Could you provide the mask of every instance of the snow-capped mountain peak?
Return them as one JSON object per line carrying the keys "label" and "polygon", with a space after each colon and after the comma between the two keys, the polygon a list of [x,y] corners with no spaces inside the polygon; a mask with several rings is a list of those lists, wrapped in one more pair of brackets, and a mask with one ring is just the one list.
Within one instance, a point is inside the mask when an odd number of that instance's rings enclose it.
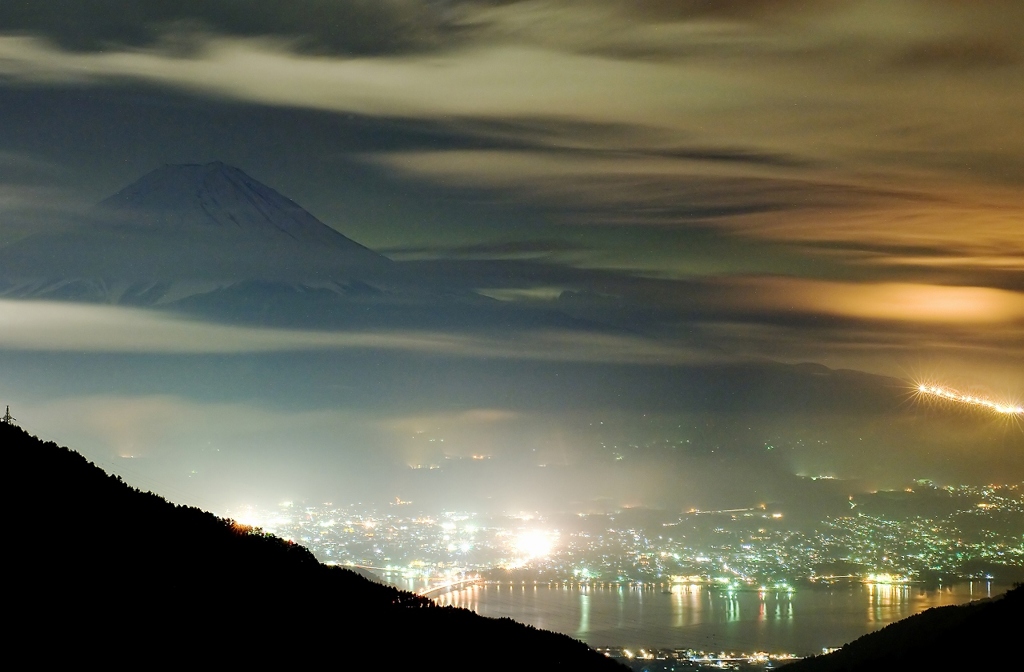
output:
{"label": "snow-capped mountain peak", "polygon": [[247,236],[287,236],[299,243],[340,248],[350,253],[359,250],[374,254],[321,222],[294,202],[235,167],[217,161],[205,164],[167,165],[151,172],[102,202],[100,208],[106,221],[120,224],[183,231],[194,228],[212,228]]}
{"label": "snow-capped mountain peak", "polygon": [[295,287],[316,287],[344,293],[395,284],[395,266],[389,259],[347,238],[281,194],[234,167],[216,162],[205,164],[168,165],[151,172],[100,203],[93,212],[59,232],[35,234],[0,249],[0,297],[77,299],[114,302],[160,303],[241,283],[281,283]]}

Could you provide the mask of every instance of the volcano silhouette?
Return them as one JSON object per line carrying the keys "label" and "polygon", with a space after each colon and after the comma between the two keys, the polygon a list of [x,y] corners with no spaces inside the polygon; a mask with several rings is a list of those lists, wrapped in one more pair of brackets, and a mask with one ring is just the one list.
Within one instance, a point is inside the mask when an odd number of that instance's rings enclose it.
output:
{"label": "volcano silhouette", "polygon": [[320,221],[289,199],[238,169],[218,161],[206,164],[168,165],[149,173],[101,203],[100,207],[111,221],[125,225],[150,228],[187,235],[197,229],[217,229],[245,237],[284,243],[283,236],[300,245],[326,246],[372,263],[380,263],[384,258],[351,240]]}
{"label": "volcano silhouette", "polygon": [[307,288],[325,288],[337,292],[368,291],[403,282],[395,276],[392,262],[329,227],[289,199],[234,167],[215,161],[207,164],[167,165],[148,174],[107,199],[63,232],[32,235],[0,250],[3,295],[14,298],[50,298],[150,305],[166,303],[244,283],[275,283]]}

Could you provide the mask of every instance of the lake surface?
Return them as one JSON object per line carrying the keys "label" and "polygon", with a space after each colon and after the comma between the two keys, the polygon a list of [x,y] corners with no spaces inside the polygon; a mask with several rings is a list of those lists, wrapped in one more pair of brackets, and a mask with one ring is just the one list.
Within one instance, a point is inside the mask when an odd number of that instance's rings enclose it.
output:
{"label": "lake surface", "polygon": [[932,607],[963,603],[1004,593],[1011,587],[983,581],[927,590],[922,587],[856,584],[828,589],[806,588],[793,592],[738,592],[730,594],[703,586],[674,586],[669,594],[664,588],[552,586],[544,585],[477,585],[438,596],[438,604],[465,607],[487,617],[507,617],[545,629],[565,633],[594,646],[623,646],[806,653],[819,653],[823,647],[838,646],[906,617]]}

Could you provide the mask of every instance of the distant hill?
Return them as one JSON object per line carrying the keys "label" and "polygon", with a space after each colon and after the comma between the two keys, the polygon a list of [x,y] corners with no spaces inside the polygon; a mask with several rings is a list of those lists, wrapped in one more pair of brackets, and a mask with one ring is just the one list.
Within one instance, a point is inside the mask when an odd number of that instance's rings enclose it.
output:
{"label": "distant hill", "polygon": [[109,475],[72,450],[44,442],[11,425],[0,423],[0,442],[5,458],[6,564],[8,617],[15,623],[7,641],[39,661],[99,659],[147,667],[175,660],[199,666],[209,662],[283,664],[298,668],[328,663],[335,669],[619,670],[619,665],[567,636],[540,630],[505,619],[487,619],[464,609],[442,608],[419,596],[371,581],[348,570],[320,564],[307,549],[191,507],[175,505],[158,496],[129,487],[117,476]]}
{"label": "distant hill", "polygon": [[1017,639],[1024,620],[1024,586],[1019,585],[1004,595],[967,604],[933,608],[890,625],[876,632],[864,636],[827,655],[810,658],[787,666],[787,672],[860,672],[894,670],[934,670],[957,669],[983,670],[1012,669],[1004,665],[1014,659],[1019,666],[1020,654],[1016,649]]}

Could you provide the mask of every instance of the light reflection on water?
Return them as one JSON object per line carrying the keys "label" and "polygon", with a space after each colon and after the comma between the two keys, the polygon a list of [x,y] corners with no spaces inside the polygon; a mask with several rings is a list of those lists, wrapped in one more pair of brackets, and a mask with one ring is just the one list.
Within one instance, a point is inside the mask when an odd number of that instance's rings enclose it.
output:
{"label": "light reflection on water", "polygon": [[529,585],[473,585],[436,597],[439,604],[463,607],[489,617],[509,617],[541,628],[570,634],[593,646],[626,645],[666,648],[685,647],[716,649],[768,650],[777,652],[814,653],[827,646],[837,646],[930,607],[961,603],[1006,592],[1009,587],[980,581],[925,591],[921,586],[856,584],[828,589],[804,588],[793,593],[769,591],[728,592],[697,585],[676,585],[669,590],[665,587]]}

